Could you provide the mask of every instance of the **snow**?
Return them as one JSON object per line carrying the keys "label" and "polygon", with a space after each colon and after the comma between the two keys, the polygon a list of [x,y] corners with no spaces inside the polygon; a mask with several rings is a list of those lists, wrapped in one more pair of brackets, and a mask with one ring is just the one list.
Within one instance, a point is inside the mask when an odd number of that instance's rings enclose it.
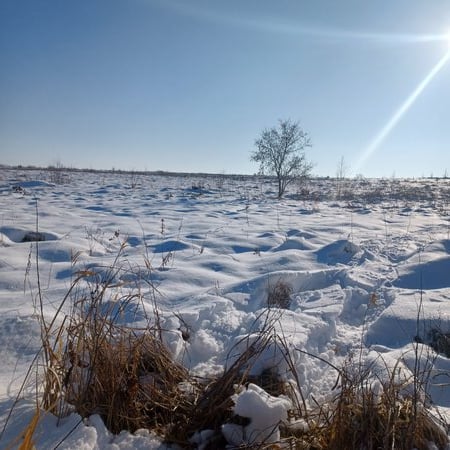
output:
{"label": "snow", "polygon": [[[142,289],[143,299],[125,306],[105,303],[105,308],[117,312],[121,324],[140,327],[153,312],[153,294],[148,285],[156,287],[156,302],[160,311],[164,342],[177,360],[199,376],[214,375],[233,362],[229,350],[250,344],[268,315],[277,313],[274,328],[287,345],[307,399],[312,395],[318,401],[327,398],[336,380],[336,373],[326,361],[338,368],[355,353],[381,378],[386,369],[401,364],[405,371],[414,368],[418,340],[422,366],[431,365],[427,388],[433,405],[450,418],[449,358],[433,352],[429,344],[432,329],[450,334],[450,223],[448,214],[448,180],[395,180],[396,196],[381,197],[392,181],[376,180],[355,181],[354,193],[362,192],[358,201],[335,201],[331,180],[314,180],[310,187],[316,193],[309,199],[297,199],[294,192],[277,201],[271,180],[239,177],[220,177],[141,175],[122,173],[73,172],[64,177],[65,184],[49,183],[46,171],[2,169],[0,173],[0,380],[0,425],[2,429],[27,371],[40,347],[40,328],[36,318],[37,284],[37,262],[45,314],[52,317],[79,270],[95,270],[97,277],[105,277],[117,257],[121,245],[125,245],[119,264],[126,269],[114,275],[123,289]],[[37,449],[57,448],[72,449],[166,449],[159,437],[145,430],[113,436],[96,415],[82,420],[75,412],[60,421],[43,412],[35,436]],[[285,420],[290,404],[288,398],[272,396],[251,382],[233,396],[234,413],[248,419],[247,425],[223,424],[223,433],[230,444],[276,442],[279,436],[278,422]],[[26,386],[0,439],[0,447],[15,444],[35,413],[33,386]],[[262,353],[251,369],[254,374],[277,366],[280,376],[289,378],[289,371],[278,347],[273,344]],[[280,281],[291,287],[289,309],[267,309],[268,289]],[[25,235],[36,231],[36,218],[43,242],[24,242]],[[211,431],[199,429],[192,442],[204,443]]]}
{"label": "snow", "polygon": [[257,385],[250,383],[246,389],[234,396],[234,413],[242,417],[250,419],[250,423],[244,426],[236,424],[223,424],[222,431],[228,443],[237,447],[243,445],[255,445],[263,443],[277,443],[280,439],[280,433],[278,425],[282,420],[287,420],[288,412],[292,405],[289,400],[283,398],[271,396]]}

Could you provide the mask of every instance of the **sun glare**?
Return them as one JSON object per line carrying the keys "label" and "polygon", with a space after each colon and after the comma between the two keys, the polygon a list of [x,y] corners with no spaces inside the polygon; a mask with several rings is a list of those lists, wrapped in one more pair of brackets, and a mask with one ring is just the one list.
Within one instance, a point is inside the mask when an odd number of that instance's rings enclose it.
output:
{"label": "sun glare", "polygon": [[356,164],[356,170],[359,171],[391,132],[400,120],[413,104],[424,90],[450,59],[450,38],[449,41],[449,51],[444,56],[432,69],[397,110],[386,124],[361,155]]}

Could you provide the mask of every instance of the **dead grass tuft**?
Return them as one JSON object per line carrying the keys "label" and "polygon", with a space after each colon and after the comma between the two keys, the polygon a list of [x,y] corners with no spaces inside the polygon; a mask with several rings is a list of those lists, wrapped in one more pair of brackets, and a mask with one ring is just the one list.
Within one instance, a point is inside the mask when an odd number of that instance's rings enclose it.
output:
{"label": "dead grass tuft", "polygon": [[[117,277],[113,276],[105,283],[104,279],[93,288],[78,290],[73,301],[73,306],[70,312],[59,325],[54,324],[55,330],[51,334],[57,338],[52,341],[49,362],[45,375],[44,408],[62,416],[68,409],[73,408],[83,417],[99,414],[110,431],[117,434],[122,430],[134,431],[140,428],[147,428],[164,435],[170,427],[176,415],[190,415],[191,400],[181,386],[190,379],[187,369],[175,361],[161,338],[161,329],[158,322],[143,329],[129,328],[119,323],[123,313],[132,314],[133,303],[140,298],[133,294],[118,295],[112,280]],[[92,278],[91,272],[82,275],[76,282],[80,282],[86,277]],[[51,331],[48,326],[47,336]]]}
{"label": "dead grass tuft", "polygon": [[432,328],[429,334],[430,336],[430,345],[434,351],[443,355],[450,359],[450,333],[446,333],[436,328]]}
{"label": "dead grass tuft", "polygon": [[276,283],[272,285],[269,285],[267,303],[268,307],[275,307],[283,309],[289,309],[291,302],[291,296],[293,292],[293,289],[291,285],[282,279],[278,279]]}
{"label": "dead grass tuft", "polygon": [[175,362],[168,351],[158,339],[150,333],[144,331],[140,334],[134,330],[115,327],[102,336],[97,334],[88,337],[77,333],[69,343],[69,350],[65,355],[65,362],[68,367],[63,385],[64,395],[67,402],[73,405],[82,418],[95,413],[101,415],[107,427],[115,434],[124,429],[134,431],[140,428],[152,429],[163,435],[173,419],[174,412],[188,414],[190,406],[180,388],[180,383],[185,382],[188,377],[187,370]]}
{"label": "dead grass tuft", "polygon": [[330,403],[318,406],[309,416],[307,427],[296,431],[288,426],[284,430],[284,438],[295,445],[291,448],[323,450],[332,448],[341,449],[390,450],[388,449],[407,450],[414,448],[418,450],[429,450],[431,442],[440,449],[446,449],[449,441],[445,425],[439,420],[413,395],[405,395],[404,386],[396,382],[393,376],[388,382],[381,384],[370,383],[368,371],[362,377],[353,375],[347,366],[340,374],[341,385],[338,393]]}

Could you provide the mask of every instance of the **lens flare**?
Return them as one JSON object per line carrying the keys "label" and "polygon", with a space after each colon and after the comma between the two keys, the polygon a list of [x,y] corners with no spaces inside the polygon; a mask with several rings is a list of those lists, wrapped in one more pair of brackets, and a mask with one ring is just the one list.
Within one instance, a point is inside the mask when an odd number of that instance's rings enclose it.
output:
{"label": "lens flare", "polygon": [[358,173],[368,160],[378,148],[401,119],[404,115],[411,107],[420,95],[433,79],[445,65],[450,58],[450,50],[444,56],[432,69],[397,110],[387,123],[375,137],[359,158],[355,166],[356,173]]}
{"label": "lens flare", "polygon": [[261,16],[257,17],[233,14],[225,9],[218,9],[210,6],[207,1],[202,7],[192,5],[195,3],[181,0],[152,0],[161,6],[169,9],[179,14],[214,23],[224,24],[257,31],[292,36],[309,37],[315,39],[322,39],[327,42],[342,42],[351,41],[390,45],[428,43],[447,41],[447,35],[442,33],[415,34],[411,33],[383,33],[375,31],[347,30],[330,27],[309,26],[300,21],[265,19]]}

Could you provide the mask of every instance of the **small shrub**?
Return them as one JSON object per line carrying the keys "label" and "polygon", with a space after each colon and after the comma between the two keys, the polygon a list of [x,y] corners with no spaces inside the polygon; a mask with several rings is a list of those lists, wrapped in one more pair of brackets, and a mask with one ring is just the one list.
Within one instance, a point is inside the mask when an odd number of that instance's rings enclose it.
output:
{"label": "small shrub", "polygon": [[268,307],[277,307],[283,309],[289,309],[291,302],[291,296],[293,292],[293,289],[291,285],[281,279],[280,279],[273,285],[269,286],[267,302]]}
{"label": "small shrub", "polygon": [[430,345],[434,351],[440,354],[444,355],[448,358],[450,358],[450,333],[445,333],[438,329],[433,328],[430,332]]}
{"label": "small shrub", "polygon": [[43,233],[31,231],[32,232],[27,232],[24,236],[22,240],[22,242],[38,242],[45,241],[46,239],[44,234]]}

